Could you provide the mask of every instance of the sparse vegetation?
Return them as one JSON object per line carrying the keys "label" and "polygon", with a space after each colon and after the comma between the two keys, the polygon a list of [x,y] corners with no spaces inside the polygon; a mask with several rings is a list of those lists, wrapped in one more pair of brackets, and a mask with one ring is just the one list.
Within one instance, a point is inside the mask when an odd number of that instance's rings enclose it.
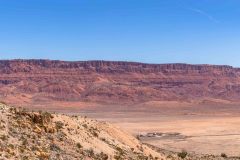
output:
{"label": "sparse vegetation", "polygon": [[57,131],[58,130],[62,129],[64,125],[63,122],[59,121],[55,122],[55,123]]}
{"label": "sparse vegetation", "polygon": [[60,151],[61,150],[60,147],[55,144],[51,144],[50,146],[50,150],[53,151]]}
{"label": "sparse vegetation", "polygon": [[82,148],[82,145],[79,143],[76,144],[77,148]]}
{"label": "sparse vegetation", "polygon": [[92,133],[94,137],[98,137],[98,133],[94,131]]}
{"label": "sparse vegetation", "polygon": [[91,148],[87,150],[86,151],[88,156],[90,157],[94,157],[94,152],[92,148]]}
{"label": "sparse vegetation", "polygon": [[226,158],[227,158],[227,155],[225,153],[221,153],[221,157]]}
{"label": "sparse vegetation", "polygon": [[102,152],[96,156],[99,157],[100,160],[108,160],[108,155]]}
{"label": "sparse vegetation", "polygon": [[178,157],[182,158],[182,159],[186,158],[188,154],[187,151],[184,150],[182,151],[179,153],[178,152]]}
{"label": "sparse vegetation", "polygon": [[[9,113],[5,110],[0,114],[4,115],[0,117],[0,125],[3,130],[0,130],[0,151],[7,154],[0,154],[0,158],[4,157],[5,158],[9,159],[14,156],[20,159],[32,159],[29,157],[36,157],[33,159],[39,159],[43,160],[48,159],[71,159],[74,157],[78,159],[84,159],[84,157],[90,157],[97,160],[105,160],[109,159],[109,155],[105,154],[103,151],[99,153],[95,153],[94,149],[84,149],[83,145],[78,142],[73,145],[75,141],[69,137],[76,136],[77,138],[81,138],[89,145],[95,147],[93,143],[105,143],[108,147],[116,149],[116,153],[120,158],[118,159],[134,159],[130,156],[137,157],[139,153],[133,153],[130,149],[126,150],[121,147],[114,147],[116,142],[113,138],[105,133],[104,137],[99,138],[100,131],[98,127],[98,122],[96,121],[84,118],[79,118],[75,116],[65,117],[63,119],[61,115],[56,115],[56,120],[53,119],[54,116],[50,113],[41,111],[37,112],[30,112],[25,109],[21,108],[9,108]],[[9,139],[14,138],[18,139],[11,144],[8,143]],[[85,137],[81,137],[80,131],[86,133]],[[5,144],[5,148],[2,148],[1,144]],[[67,154],[62,154],[69,151],[67,150],[72,151]],[[74,128],[70,123],[75,123]],[[79,127],[81,123],[83,127]],[[93,136],[95,140],[93,142]],[[12,115],[9,116],[10,112]],[[7,117],[3,119],[2,117]]]}
{"label": "sparse vegetation", "polygon": [[3,141],[5,141],[9,138],[5,135],[0,135],[0,139]]}

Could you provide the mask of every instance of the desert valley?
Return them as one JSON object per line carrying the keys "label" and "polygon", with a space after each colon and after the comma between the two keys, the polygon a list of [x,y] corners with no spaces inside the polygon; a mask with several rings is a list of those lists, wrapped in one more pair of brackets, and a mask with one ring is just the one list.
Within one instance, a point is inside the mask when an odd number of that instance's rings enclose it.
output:
{"label": "desert valley", "polygon": [[0,0],[0,160],[240,160],[240,44],[240,0],[83,0]]}
{"label": "desert valley", "polygon": [[[229,66],[211,65],[167,64],[148,64],[132,62],[97,61],[82,61],[76,62],[41,60],[0,60],[0,98],[1,102],[10,106],[23,107],[29,110],[40,111],[47,111],[51,113],[64,114],[68,116],[86,116],[92,119],[96,119],[101,122],[92,122],[89,120],[80,119],[81,123],[88,121],[94,127],[99,126],[94,123],[102,123],[109,122],[120,128],[127,138],[119,142],[124,147],[143,143],[146,147],[144,151],[134,148],[142,155],[149,156],[149,153],[163,159],[178,159],[177,153],[181,153],[184,149],[188,154],[188,159],[228,159],[237,159],[240,155],[240,131],[239,127],[240,119],[240,69]],[[108,149],[100,151],[114,157],[114,150]],[[114,133],[98,128],[111,137]],[[132,157],[136,157],[130,149],[125,152],[131,153]],[[134,142],[130,143],[131,135]],[[95,147],[100,147],[96,145],[101,142],[96,142]],[[12,109],[5,107],[7,111]],[[16,115],[16,111],[10,113]],[[54,117],[53,122],[58,121]],[[75,124],[77,120],[70,122]],[[111,143],[117,147],[117,143]],[[86,156],[87,151],[83,151]],[[92,132],[88,130],[84,132]],[[60,117],[66,119],[66,117]]]}

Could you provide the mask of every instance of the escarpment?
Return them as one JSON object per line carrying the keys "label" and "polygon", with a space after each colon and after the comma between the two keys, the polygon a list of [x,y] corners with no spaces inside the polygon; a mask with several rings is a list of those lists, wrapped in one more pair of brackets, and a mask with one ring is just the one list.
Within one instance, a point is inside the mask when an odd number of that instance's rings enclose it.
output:
{"label": "escarpment", "polygon": [[0,100],[17,104],[19,99],[28,102],[35,103],[56,101],[75,102],[87,102],[129,104],[139,103],[151,101],[202,101],[210,99],[220,100],[232,102],[238,102],[240,98],[240,69],[229,66],[207,65],[173,64],[148,64],[132,62],[96,61],[78,61],[74,62],[45,60],[0,60]]}

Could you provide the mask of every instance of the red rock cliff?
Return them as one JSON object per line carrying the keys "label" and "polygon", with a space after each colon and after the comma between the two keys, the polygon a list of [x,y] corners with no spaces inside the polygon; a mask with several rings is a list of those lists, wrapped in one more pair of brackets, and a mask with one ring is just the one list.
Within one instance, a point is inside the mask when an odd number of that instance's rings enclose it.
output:
{"label": "red rock cliff", "polygon": [[67,62],[63,61],[39,60],[2,60],[0,63],[0,100],[10,99],[17,102],[21,96],[27,101],[35,102],[52,100],[61,101],[85,101],[115,103],[135,103],[139,102],[169,100],[180,101],[198,100],[212,98],[233,101],[239,101],[240,97],[240,69],[229,66],[205,65],[173,64],[149,64],[130,62],[93,61]]}

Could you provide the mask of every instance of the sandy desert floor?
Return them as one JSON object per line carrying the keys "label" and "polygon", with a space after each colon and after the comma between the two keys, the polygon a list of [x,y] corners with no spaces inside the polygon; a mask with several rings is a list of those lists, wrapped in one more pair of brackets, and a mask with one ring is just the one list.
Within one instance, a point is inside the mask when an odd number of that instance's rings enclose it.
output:
{"label": "sandy desert floor", "polygon": [[147,133],[160,133],[164,136],[149,137],[145,137],[141,138],[142,141],[159,147],[165,149],[173,151],[179,151],[183,149],[193,152],[197,153],[212,154],[217,154],[226,153],[229,155],[233,155],[235,156],[240,155],[240,128],[239,130],[240,118],[238,117],[216,117],[212,118],[202,117],[177,117],[158,118],[147,121],[146,118],[138,119],[140,121],[146,121],[141,123],[135,122],[117,122],[115,123],[133,134],[141,134],[143,135]]}
{"label": "sandy desert floor", "polygon": [[202,108],[198,109],[190,108],[175,109],[173,110],[164,108],[152,110],[140,111],[129,111],[124,110],[120,111],[86,111],[84,114],[90,117],[105,121],[111,122],[119,126],[128,132],[136,136],[143,135],[139,138],[145,143],[148,143],[166,150],[177,151],[185,150],[199,154],[210,154],[219,155],[222,153],[233,156],[240,156],[240,116],[239,108],[236,106],[227,108],[221,106],[217,109],[214,107],[206,109]]}

